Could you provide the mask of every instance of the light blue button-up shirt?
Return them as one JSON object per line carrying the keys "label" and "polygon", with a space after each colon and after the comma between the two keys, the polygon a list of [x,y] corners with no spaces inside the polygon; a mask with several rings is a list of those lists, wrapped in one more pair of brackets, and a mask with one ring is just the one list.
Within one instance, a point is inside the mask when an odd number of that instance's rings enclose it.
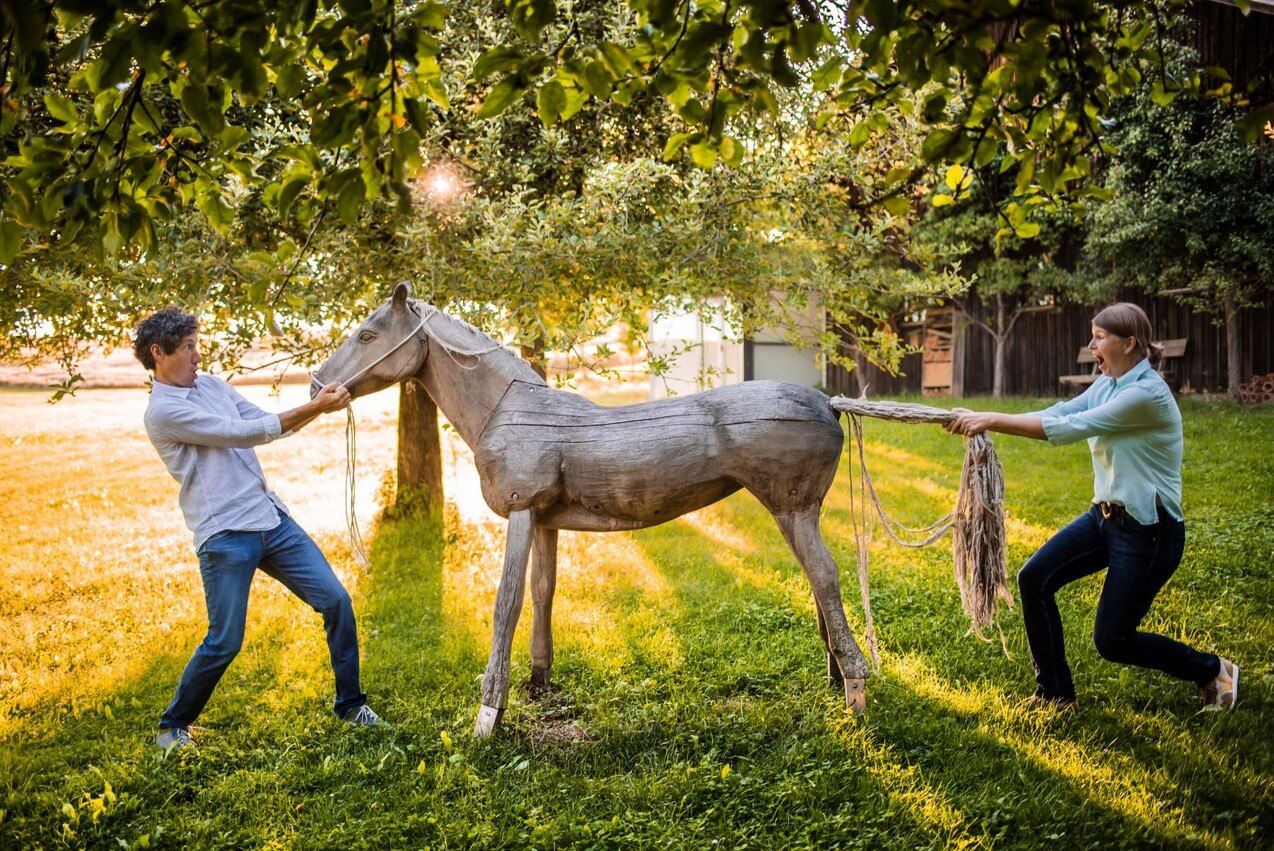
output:
{"label": "light blue button-up shirt", "polygon": [[179,501],[187,526],[193,531],[196,550],[217,531],[266,531],[278,525],[280,512],[287,513],[284,505],[269,488],[252,447],[281,437],[280,418],[252,404],[222,379],[200,373],[191,388],[177,387],[155,380],[144,418],[147,433],[171,475],[180,484]]}
{"label": "light blue button-up shirt", "polygon": [[1181,504],[1181,469],[1183,453],[1182,419],[1171,391],[1160,375],[1150,367],[1149,359],[1144,359],[1118,379],[1101,376],[1083,393],[1074,399],[1061,402],[1033,415],[1040,417],[1045,435],[1051,443],[1061,445],[1088,438],[1094,470],[1094,502],[1106,501],[1122,505],[1137,522],[1147,525],[1157,523],[1156,496],[1171,517],[1183,520]]}

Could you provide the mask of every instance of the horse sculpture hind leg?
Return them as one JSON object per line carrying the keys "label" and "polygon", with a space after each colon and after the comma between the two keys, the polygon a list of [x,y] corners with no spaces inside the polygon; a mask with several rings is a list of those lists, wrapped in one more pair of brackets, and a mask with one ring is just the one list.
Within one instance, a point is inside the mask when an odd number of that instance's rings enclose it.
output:
{"label": "horse sculpture hind leg", "polygon": [[535,530],[532,558],[531,589],[534,609],[531,642],[531,658],[532,662],[531,683],[532,689],[548,688],[553,659],[553,643],[551,622],[552,608],[556,577],[558,530],[538,525]]}
{"label": "horse sculpture hind leg", "polygon": [[[805,573],[814,593],[825,642],[834,659],[839,677],[843,681],[846,706],[856,713],[862,713],[866,707],[865,683],[869,672],[866,661],[849,628],[841,599],[838,569],[822,538],[819,526],[820,505],[816,504],[795,512],[774,515],[779,527]],[[833,667],[829,661],[829,677]],[[834,682],[839,678],[831,677]]]}
{"label": "horse sculpture hind leg", "polygon": [[838,663],[835,658],[827,627],[827,620],[823,613],[821,605],[818,605],[816,600],[816,611],[819,636],[822,640],[826,651],[827,659],[827,676],[829,684],[839,689],[844,686],[844,679]]}

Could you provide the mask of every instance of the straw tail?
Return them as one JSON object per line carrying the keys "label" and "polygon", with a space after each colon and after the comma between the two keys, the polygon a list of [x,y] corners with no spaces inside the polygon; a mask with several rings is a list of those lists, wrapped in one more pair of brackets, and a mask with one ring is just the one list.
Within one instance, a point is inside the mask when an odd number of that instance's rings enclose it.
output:
{"label": "straw tail", "polygon": [[[878,401],[837,396],[830,400],[831,407],[848,415],[859,451],[864,487],[863,499],[873,504],[889,537],[904,546],[919,547],[935,543],[949,527],[954,529],[953,546],[954,570],[963,608],[971,622],[970,631],[984,640],[983,629],[994,624],[1000,601],[1011,606],[1014,599],[1007,583],[1003,472],[988,434],[983,433],[968,439],[956,507],[951,514],[922,529],[907,529],[887,515],[880,503],[866,471],[859,418],[865,416],[910,423],[948,423],[958,416],[948,410],[919,404]],[[860,541],[860,573],[865,569],[865,549]],[[905,540],[899,532],[911,533],[913,540]]]}
{"label": "straw tail", "polygon": [[1012,607],[1013,597],[1007,583],[1007,564],[1005,522],[1003,503],[1005,489],[1002,469],[989,437],[984,433],[970,438],[967,444],[954,520],[953,539],[954,570],[964,611],[971,618],[971,632],[984,639],[982,630],[994,623],[999,600]]}

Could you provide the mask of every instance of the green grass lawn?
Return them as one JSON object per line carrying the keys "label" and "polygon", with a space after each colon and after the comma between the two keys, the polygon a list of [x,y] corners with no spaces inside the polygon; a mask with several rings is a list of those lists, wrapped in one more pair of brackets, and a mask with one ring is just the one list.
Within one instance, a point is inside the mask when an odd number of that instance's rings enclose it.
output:
{"label": "green grass lawn", "polygon": [[[203,627],[197,575],[172,492],[144,442],[96,443],[39,438],[5,421],[9,464],[0,494],[0,617],[0,847],[238,847],[243,848],[586,847],[1262,847],[1274,833],[1274,721],[1271,717],[1274,533],[1274,411],[1186,400],[1185,502],[1189,529],[1184,563],[1151,612],[1145,627],[1230,656],[1242,666],[1243,701],[1236,712],[1200,711],[1193,686],[1100,660],[1089,639],[1100,576],[1067,587],[1060,599],[1082,712],[1059,716],[1018,708],[1034,687],[1017,610],[1000,618],[1007,648],[968,636],[951,570],[949,540],[927,550],[902,550],[878,533],[871,547],[873,599],[883,666],[869,682],[869,713],[855,720],[826,682],[810,590],[768,515],[746,494],[655,529],[629,534],[563,535],[555,612],[556,690],[534,700],[527,692],[530,605],[520,621],[505,727],[489,740],[472,739],[504,531],[494,523],[419,518],[383,522],[373,538],[371,569],[355,568],[338,534],[318,537],[354,594],[363,644],[365,686],[394,731],[351,731],[329,716],[330,680],[318,617],[265,581],[255,588],[248,641],[201,720],[200,751],[165,758],[150,745],[151,729]],[[1087,449],[997,437],[1008,489],[1010,569],[1082,509],[1092,494]],[[902,521],[931,521],[953,505],[963,447],[937,427],[867,422],[869,464],[884,502]],[[823,518],[829,546],[839,562],[850,622],[862,642],[847,472],[843,466]],[[314,443],[263,460],[277,490],[290,503],[312,484]],[[339,487],[340,422],[317,425],[324,450],[323,486]],[[81,469],[75,491],[47,470]],[[360,441],[389,425],[360,421]]]}

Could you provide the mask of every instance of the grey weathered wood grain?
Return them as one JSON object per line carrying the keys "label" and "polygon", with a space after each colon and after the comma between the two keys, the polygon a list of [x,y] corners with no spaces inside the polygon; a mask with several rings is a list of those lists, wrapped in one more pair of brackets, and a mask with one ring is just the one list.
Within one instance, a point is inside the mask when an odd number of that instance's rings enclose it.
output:
{"label": "grey weathered wood grain", "polygon": [[553,658],[553,643],[551,625],[553,599],[556,583],[558,530],[541,525],[536,527],[532,555],[532,569],[531,586],[534,611],[533,615],[531,645],[532,673],[532,685],[536,687],[548,687]]}
{"label": "grey weathered wood grain", "polygon": [[400,284],[390,301],[378,308],[315,374],[321,382],[356,376],[347,386],[353,396],[366,395],[410,376],[419,380],[474,453],[484,498],[493,511],[510,520],[504,567],[496,599],[491,654],[482,685],[482,706],[475,732],[485,736],[499,721],[507,698],[512,635],[522,603],[528,553],[534,548],[532,591],[535,614],[532,635],[533,680],[546,685],[552,663],[551,609],[555,585],[557,530],[614,531],[660,524],[746,488],[772,513],[813,587],[819,615],[819,630],[829,654],[829,678],[844,685],[847,706],[862,710],[867,665],[848,625],[841,600],[837,567],[823,542],[817,518],[837,468],[844,438],[837,416],[822,393],[800,385],[759,380],[651,403],[605,408],[572,393],[552,389],[526,364],[474,329],[429,306],[410,301],[408,286]]}

